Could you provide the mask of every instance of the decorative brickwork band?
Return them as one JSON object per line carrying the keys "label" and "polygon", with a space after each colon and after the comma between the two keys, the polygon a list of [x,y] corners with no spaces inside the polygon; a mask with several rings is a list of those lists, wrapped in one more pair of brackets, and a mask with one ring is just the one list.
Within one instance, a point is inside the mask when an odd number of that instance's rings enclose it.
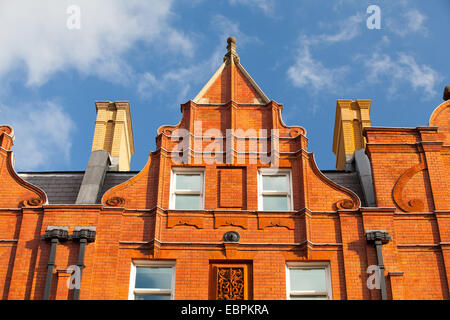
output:
{"label": "decorative brickwork band", "polygon": [[172,228],[176,226],[183,226],[183,225],[196,227],[198,229],[202,229],[203,227],[203,218],[199,216],[190,216],[190,217],[174,214],[169,213],[168,215],[167,222],[167,226],[168,228]]}
{"label": "decorative brickwork band", "polygon": [[295,222],[293,218],[283,218],[263,217],[259,217],[259,229],[264,229],[270,227],[283,227],[292,230],[294,230],[295,226]]}
{"label": "decorative brickwork band", "polygon": [[215,228],[218,228],[222,226],[233,226],[240,227],[244,229],[248,229],[248,221],[247,217],[235,217],[225,216],[219,217],[221,216],[215,216]]}
{"label": "decorative brickwork band", "polygon": [[419,212],[423,211],[424,205],[423,201],[419,199],[413,199],[408,201],[403,198],[403,191],[406,185],[411,178],[416,174],[421,171],[426,169],[426,164],[422,162],[407,170],[406,172],[402,174],[395,185],[393,189],[393,199],[400,209],[406,212]]}

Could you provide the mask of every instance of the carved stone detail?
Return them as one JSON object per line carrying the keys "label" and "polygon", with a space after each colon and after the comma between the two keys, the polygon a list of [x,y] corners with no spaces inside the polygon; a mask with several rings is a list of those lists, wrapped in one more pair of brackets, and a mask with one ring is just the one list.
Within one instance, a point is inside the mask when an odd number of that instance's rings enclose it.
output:
{"label": "carved stone detail", "polygon": [[125,199],[120,197],[113,197],[106,200],[106,205],[113,207],[119,207],[124,205],[125,203]]}
{"label": "carved stone detail", "polygon": [[289,133],[290,137],[294,138],[295,137],[300,136],[298,135],[303,134],[302,130],[299,128],[294,128],[292,129],[291,129]]}
{"label": "carved stone detail", "polygon": [[245,284],[244,267],[217,267],[217,300],[245,300]]}
{"label": "carved stone detail", "polygon": [[0,126],[0,134],[4,133],[9,134],[13,133],[12,132],[12,131],[11,127],[7,126]]}
{"label": "carved stone detail", "polygon": [[403,191],[406,185],[411,178],[417,173],[426,169],[426,163],[422,162],[414,166],[409,169],[402,174],[397,181],[393,189],[393,199],[400,209],[406,212],[419,212],[423,211],[424,207],[423,201],[419,199],[415,199],[407,200],[403,199]]}
{"label": "carved stone detail", "polygon": [[355,204],[352,200],[348,199],[345,199],[341,200],[336,203],[336,207],[341,210],[350,210],[355,208]]}
{"label": "carved stone detail", "polygon": [[32,198],[27,200],[26,200],[22,203],[24,207],[38,207],[43,205],[43,203],[42,199],[38,198]]}

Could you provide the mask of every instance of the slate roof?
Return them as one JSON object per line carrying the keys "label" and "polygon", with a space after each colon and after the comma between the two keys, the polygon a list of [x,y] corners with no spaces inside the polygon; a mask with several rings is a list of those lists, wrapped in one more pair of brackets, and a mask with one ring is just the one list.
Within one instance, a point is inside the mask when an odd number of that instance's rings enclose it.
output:
{"label": "slate roof", "polygon": [[[84,171],[75,171],[73,172],[25,172],[19,173],[19,176],[28,182],[40,188],[46,192],[48,198],[49,204],[75,204],[80,187],[83,179]],[[356,193],[361,200],[363,206],[367,206],[357,172],[351,172],[332,170],[323,170],[322,173],[328,178],[334,182]],[[109,189],[130,179],[136,175],[139,171],[130,171],[128,172],[107,172],[99,198],[99,202],[102,197]]]}
{"label": "slate roof", "polygon": [[367,206],[364,195],[363,190],[361,186],[359,177],[357,172],[351,172],[335,170],[324,170],[320,172],[322,172],[327,178],[340,185],[352,191],[357,194],[361,201],[361,206],[363,207]]}
{"label": "slate roof", "polygon": [[[27,172],[17,173],[21,178],[45,191],[47,195],[49,204],[75,204],[77,197],[84,175],[84,171],[77,171],[75,172]],[[107,190],[130,179],[138,173],[137,171],[131,171],[129,172],[107,172],[101,193],[99,199],[100,199]]]}
{"label": "slate roof", "polygon": [[99,199],[99,201],[100,201],[102,197],[107,191],[113,187],[122,183],[130,179],[139,173],[139,171],[133,172],[135,171],[131,171],[129,172],[107,172],[105,179]]}

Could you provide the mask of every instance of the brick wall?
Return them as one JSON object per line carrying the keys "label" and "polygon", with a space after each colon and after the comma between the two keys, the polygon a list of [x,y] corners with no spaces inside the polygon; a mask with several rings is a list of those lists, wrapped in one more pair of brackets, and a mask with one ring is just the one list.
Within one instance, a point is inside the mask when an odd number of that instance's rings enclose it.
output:
{"label": "brick wall", "polygon": [[[255,299],[286,299],[286,262],[329,262],[333,299],[380,299],[379,291],[366,288],[367,267],[377,263],[375,249],[365,241],[365,230],[385,229],[394,239],[383,247],[389,299],[449,299],[450,232],[449,191],[448,179],[439,178],[449,169],[449,149],[439,139],[443,133],[431,128],[404,129],[366,128],[367,150],[371,160],[378,208],[361,208],[359,199],[354,193],[328,180],[316,167],[313,155],[306,150],[307,140],[301,127],[286,127],[279,117],[282,106],[272,102],[265,105],[242,105],[232,102],[222,105],[198,105],[192,101],[182,106],[183,118],[179,125],[159,128],[157,142],[158,150],[150,154],[148,163],[136,177],[106,192],[100,205],[49,205],[43,192],[20,179],[12,170],[10,145],[5,142],[8,138],[5,130],[0,132],[0,261],[0,294],[3,299],[42,299],[50,245],[41,238],[48,226],[68,226],[70,235],[76,226],[96,226],[97,236],[95,242],[87,244],[80,299],[128,299],[130,268],[133,260],[176,260],[175,299],[208,299],[211,294],[211,263],[246,263],[251,271],[251,297]],[[175,143],[170,137],[180,127],[197,136],[192,125],[197,120],[203,121],[200,136],[208,129],[278,129],[279,143],[270,140],[280,148],[276,160],[281,168],[291,169],[294,210],[287,212],[258,212],[257,168],[269,166],[259,160],[253,164],[246,163],[217,164],[204,161],[194,164],[174,163],[171,151]],[[203,167],[205,174],[205,210],[190,211],[169,209],[171,169],[175,167]],[[58,245],[51,299],[71,299],[67,285],[67,267],[76,263],[79,246],[71,240]],[[210,88],[210,99],[221,100],[228,75],[224,73],[216,85]],[[239,243],[223,243],[223,234],[228,231],[238,231],[241,237]],[[253,92],[240,78],[235,84],[246,100]],[[195,155],[191,152],[186,155],[193,163]]]}

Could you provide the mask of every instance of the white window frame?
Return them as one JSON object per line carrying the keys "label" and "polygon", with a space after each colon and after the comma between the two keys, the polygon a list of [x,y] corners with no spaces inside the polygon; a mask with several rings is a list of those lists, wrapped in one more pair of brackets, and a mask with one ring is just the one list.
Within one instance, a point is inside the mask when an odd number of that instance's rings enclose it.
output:
{"label": "white window frame", "polygon": [[[308,296],[306,297],[316,296],[327,297],[328,300],[332,300],[332,294],[331,275],[330,266],[328,262],[286,262],[286,296],[287,300],[291,300],[291,296]],[[327,291],[323,292],[311,291],[291,291],[290,286],[290,269],[325,269],[326,279],[326,287]]]}
{"label": "white window frame", "polygon": [[[196,210],[204,210],[204,200],[205,178],[204,169],[194,168],[172,168],[171,172],[170,189],[170,198],[169,209],[176,210],[193,210],[191,209],[175,209],[175,199],[177,194],[189,194],[200,195],[200,204],[199,209],[193,209]],[[200,191],[195,190],[176,190],[176,174],[200,174],[202,183]]]}
{"label": "white window frame", "polygon": [[[170,294],[170,299],[174,301],[175,289],[176,263],[175,261],[164,261],[142,260],[136,260],[131,262],[131,267],[129,289],[129,300],[135,300],[135,294],[154,296],[166,295]],[[136,274],[136,267],[161,268],[161,267],[168,268],[172,268],[171,289],[145,288],[135,288]]]}
{"label": "white window frame", "polygon": [[[290,169],[281,169],[263,168],[258,169],[258,177],[257,181],[258,185],[258,211],[286,211],[284,210],[264,210],[263,205],[263,195],[283,195],[288,196],[288,207],[287,211],[292,211],[293,209],[292,183],[292,175]],[[269,191],[263,191],[263,181],[262,177],[265,175],[286,175],[288,178],[288,185],[287,192]]]}

